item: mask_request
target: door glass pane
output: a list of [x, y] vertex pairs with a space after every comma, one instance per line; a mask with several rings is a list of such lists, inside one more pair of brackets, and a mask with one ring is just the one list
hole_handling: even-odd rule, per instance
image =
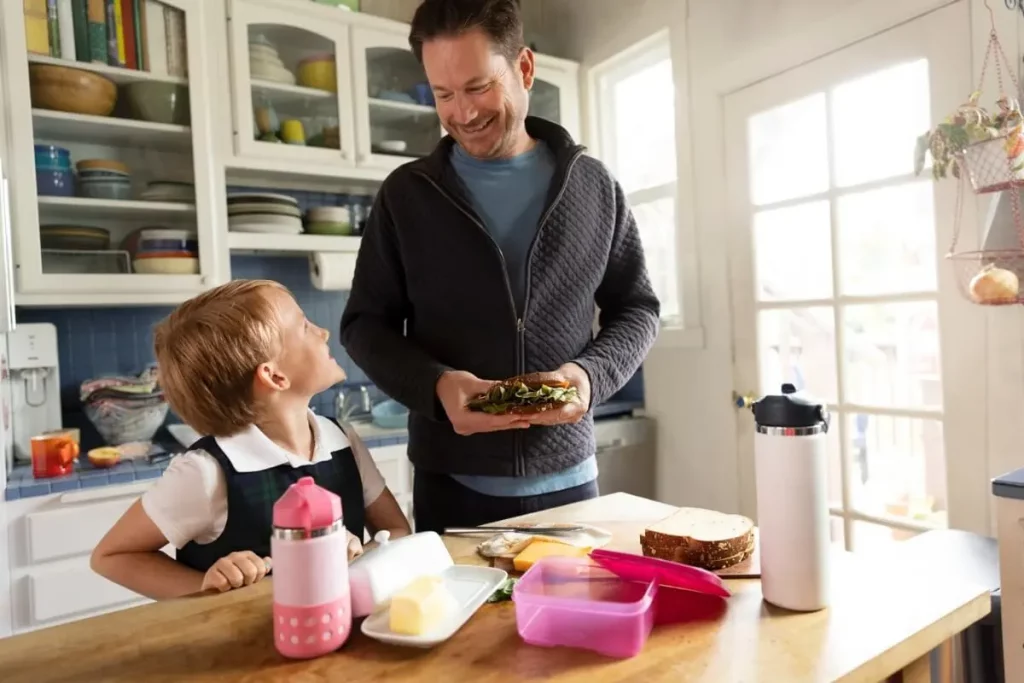
[[915, 536], [915, 532], [896, 529], [886, 526], [859, 520], [855, 520], [852, 524], [852, 534], [853, 538], [852, 548], [854, 552], [863, 554], [884, 553], [892, 551], [892, 543], [907, 540]]
[[826, 99], [824, 93], [818, 93], [797, 101], [765, 111], [750, 118], [747, 131], [749, 145], [750, 197], [753, 204], [758, 206], [823, 192], [829, 188]]
[[831, 307], [822, 306], [761, 311], [759, 315], [759, 332], [761, 391], [778, 393], [782, 383], [791, 383], [798, 389], [804, 390], [816, 399], [831, 403], [837, 402], [834, 314]]
[[863, 414], [852, 414], [847, 422], [851, 463], [851, 497], [853, 507], [859, 511], [876, 515], [888, 515], [911, 519], [925, 523], [945, 524], [947, 504], [946, 495], [947, 488], [942, 425], [941, 420], [933, 420]]
[[561, 124], [560, 97], [559, 87], [546, 81], [535, 79], [530, 95], [529, 106], [529, 115], [538, 117]]
[[758, 299], [763, 300], [813, 299], [830, 298], [832, 293], [830, 210], [828, 201], [819, 201], [785, 208], [754, 213], [753, 223]]
[[338, 64], [336, 43], [331, 39], [309, 31], [288, 26], [269, 24], [253, 24], [248, 27], [249, 39], [249, 63], [251, 82], [255, 139], [270, 144], [283, 144], [340, 149], [337, 74]]
[[931, 301], [884, 304], [847, 305], [843, 312], [844, 337], [845, 391], [844, 402], [872, 406], [925, 408], [941, 408], [942, 394], [937, 302]]
[[885, 69], [839, 85], [832, 91], [832, 107], [836, 184], [842, 187], [909, 173], [913, 172], [913, 156], [907, 145], [930, 127], [930, 97], [928, 61], [921, 59]]
[[644, 249], [645, 259], [654, 290], [660, 300], [662, 321], [678, 320], [682, 314], [677, 281], [677, 266], [675, 200], [672, 196], [632, 207]]
[[434, 98], [422, 67], [410, 50], [376, 45], [367, 49], [366, 54], [371, 150], [375, 154], [409, 157], [427, 156], [434, 149], [441, 136], [441, 129], [434, 105]]
[[614, 168], [617, 178], [627, 193], [672, 182], [677, 178], [676, 160], [674, 87], [671, 60], [665, 59], [616, 79], [608, 78], [602, 86], [610, 89], [611, 121], [615, 123], [606, 138], [614, 151]]
[[932, 291], [937, 287], [937, 263], [933, 191], [931, 182], [915, 182], [841, 197], [837, 203], [838, 235], [842, 267], [840, 271], [842, 293], [848, 295], [870, 295]]
[[830, 535], [832, 544], [840, 548], [845, 548], [845, 537], [843, 521], [842, 517], [835, 516], [831, 516], [829, 520], [830, 524]]
[[41, 271], [45, 275], [170, 274], [195, 274], [199, 272], [188, 64], [189, 46], [184, 10], [158, 2], [149, 2], [147, 9], [159, 31], [134, 36], [122, 52], [103, 42], [84, 46], [74, 40], [51, 43], [47, 55], [77, 70], [75, 88], [64, 82], [66, 67], [39, 62], [39, 55], [28, 54], [33, 120], [34, 163], [40, 227]]

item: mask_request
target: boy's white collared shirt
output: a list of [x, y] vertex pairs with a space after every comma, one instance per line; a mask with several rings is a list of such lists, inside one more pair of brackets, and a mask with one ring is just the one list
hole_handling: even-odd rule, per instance
[[[171, 544], [179, 549], [191, 541], [203, 544], [216, 540], [224, 530], [227, 520], [227, 500], [226, 481], [221, 468], [212, 455], [197, 449], [175, 457], [160, 479], [142, 497], [142, 508]], [[241, 473], [262, 471], [285, 464], [298, 468], [329, 460], [334, 452], [351, 446], [362, 483], [364, 503], [367, 507], [378, 498], [385, 488], [385, 482], [365, 445], [351, 429], [351, 440], [330, 419], [310, 413], [310, 422], [314, 437], [314, 455], [312, 460], [305, 460], [280, 447], [253, 425], [237, 435], [217, 439], [218, 444], [234, 468]]]

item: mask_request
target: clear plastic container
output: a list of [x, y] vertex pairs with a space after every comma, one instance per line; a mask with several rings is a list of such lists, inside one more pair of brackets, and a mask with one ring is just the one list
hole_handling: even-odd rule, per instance
[[526, 643], [543, 647], [565, 646], [592, 650], [610, 657], [625, 658], [637, 655], [643, 648], [654, 624], [655, 614], [654, 605], [659, 586], [655, 580], [635, 581], [622, 579], [587, 558], [548, 557], [541, 560], [523, 575], [513, 591], [518, 632]]

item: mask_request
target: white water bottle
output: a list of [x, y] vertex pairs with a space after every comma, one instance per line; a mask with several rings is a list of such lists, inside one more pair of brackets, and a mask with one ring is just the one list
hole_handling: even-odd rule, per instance
[[762, 591], [764, 600], [780, 607], [796, 611], [816, 611], [829, 606], [831, 548], [828, 499], [828, 465], [826, 437], [829, 426], [829, 414], [826, 407], [799, 395], [792, 384], [783, 384], [781, 395], [766, 396], [752, 405], [756, 426], [754, 449]]

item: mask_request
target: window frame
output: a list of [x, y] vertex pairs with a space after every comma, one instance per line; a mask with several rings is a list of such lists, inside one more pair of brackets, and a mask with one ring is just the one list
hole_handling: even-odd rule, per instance
[[615, 162], [613, 138], [615, 128], [614, 109], [608, 84], [665, 59], [671, 60], [675, 90], [675, 112], [676, 176], [673, 181], [628, 193], [627, 200], [632, 207], [671, 196], [675, 206], [676, 285], [681, 312], [677, 318], [662, 318], [657, 347], [705, 348], [704, 334], [701, 324], [699, 277], [694, 206], [692, 199], [692, 162], [689, 120], [688, 76], [685, 36], [664, 29], [639, 41], [586, 69], [588, 142], [592, 152], [614, 171]]

